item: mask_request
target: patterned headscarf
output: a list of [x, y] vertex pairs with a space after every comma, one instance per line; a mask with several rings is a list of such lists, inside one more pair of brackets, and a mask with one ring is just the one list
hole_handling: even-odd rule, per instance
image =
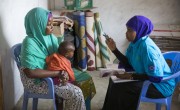
[[150, 34], [151, 33], [153, 29], [153, 25], [151, 21], [147, 18], [143, 16], [135, 16], [131, 18], [126, 24], [126, 26], [133, 29], [136, 33], [136, 37], [134, 41], [132, 42], [134, 43], [140, 39], [141, 38], [145, 36]]

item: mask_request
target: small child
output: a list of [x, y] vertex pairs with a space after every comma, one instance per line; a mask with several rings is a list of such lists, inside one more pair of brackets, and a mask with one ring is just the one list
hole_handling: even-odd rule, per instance
[[72, 69], [70, 60], [68, 59], [71, 59], [73, 57], [75, 49], [74, 45], [70, 42], [69, 41], [65, 41], [61, 43], [60, 44], [58, 49], [58, 53], [55, 53], [51, 55], [46, 58], [47, 69], [49, 70], [53, 70], [53, 71], [55, 70], [62, 71], [59, 77], [57, 77], [53, 78], [54, 84], [57, 85], [61, 84], [62, 85], [66, 85], [67, 80], [68, 81], [72, 82], [75, 81], [74, 73]]

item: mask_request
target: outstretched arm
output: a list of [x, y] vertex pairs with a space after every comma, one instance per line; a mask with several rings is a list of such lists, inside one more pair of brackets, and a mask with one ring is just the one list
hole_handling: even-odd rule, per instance
[[122, 54], [116, 47], [116, 45], [113, 39], [112, 38], [108, 38], [106, 41], [106, 43], [111, 51], [112, 51], [117, 58], [123, 65], [125, 68], [132, 68], [128, 61], [127, 57]]

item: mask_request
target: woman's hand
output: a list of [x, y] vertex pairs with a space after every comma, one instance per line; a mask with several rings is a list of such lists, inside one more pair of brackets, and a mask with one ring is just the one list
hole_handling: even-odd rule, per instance
[[132, 74], [128, 73], [125, 72], [124, 74], [120, 74], [117, 72], [114, 73], [114, 74], [117, 78], [124, 79], [132, 79]]
[[106, 41], [106, 43], [111, 51], [114, 51], [116, 49], [116, 45], [113, 39], [112, 38], [108, 38]]
[[64, 85], [68, 82], [69, 78], [68, 73], [66, 71], [62, 71], [59, 75], [59, 77], [63, 85]]

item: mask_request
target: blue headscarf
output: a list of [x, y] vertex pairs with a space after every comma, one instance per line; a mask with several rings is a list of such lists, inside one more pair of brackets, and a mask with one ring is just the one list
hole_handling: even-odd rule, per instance
[[140, 39], [141, 38], [145, 36], [150, 34], [151, 33], [153, 29], [153, 25], [151, 21], [147, 18], [143, 16], [135, 16], [131, 18], [126, 24], [126, 26], [133, 29], [136, 33], [136, 37], [134, 41], [132, 42], [134, 43]]

